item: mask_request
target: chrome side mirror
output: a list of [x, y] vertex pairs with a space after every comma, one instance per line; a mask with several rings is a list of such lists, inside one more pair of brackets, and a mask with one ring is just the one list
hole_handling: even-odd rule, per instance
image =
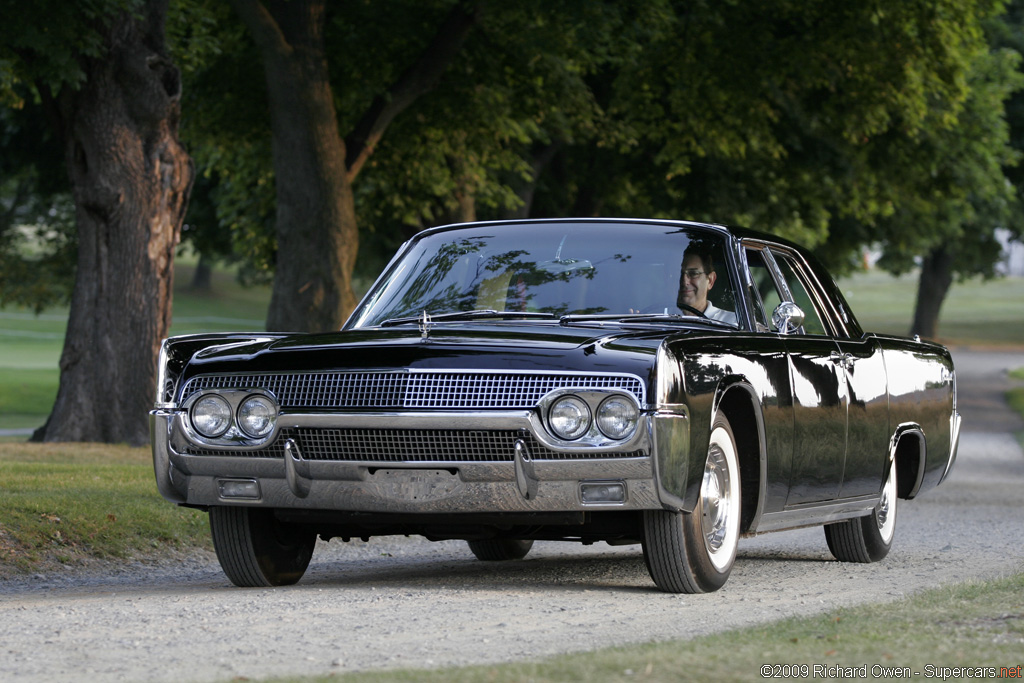
[[802, 325], [805, 318], [805, 314], [799, 306], [792, 302], [784, 301], [775, 308], [772, 315], [772, 323], [776, 330], [781, 334], [791, 334], [797, 331]]

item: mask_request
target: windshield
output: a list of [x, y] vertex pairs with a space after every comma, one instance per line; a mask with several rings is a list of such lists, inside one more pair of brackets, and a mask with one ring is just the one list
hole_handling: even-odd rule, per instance
[[735, 325], [733, 278], [728, 271], [724, 238], [720, 233], [695, 227], [605, 222], [550, 222], [477, 226], [434, 233], [415, 242], [356, 310], [348, 327], [368, 327], [399, 319], [476, 312], [475, 316], [516, 317], [632, 315], [700, 316]]

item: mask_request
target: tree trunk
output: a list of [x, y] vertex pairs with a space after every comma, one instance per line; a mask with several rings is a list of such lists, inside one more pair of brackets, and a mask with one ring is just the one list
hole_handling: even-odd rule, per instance
[[191, 291], [203, 294], [208, 294], [212, 292], [212, 275], [213, 269], [211, 263], [211, 259], [205, 255], [201, 254], [195, 268], [190, 286]]
[[357, 302], [350, 282], [359, 246], [352, 183], [393, 119], [435, 84], [456, 53], [475, 21], [476, 10], [467, 13], [460, 5], [451, 10], [422, 54], [360, 117], [347, 142], [339, 134], [324, 45], [325, 0], [232, 0], [232, 5], [248, 29], [263, 56], [270, 104], [277, 200], [276, 230], [277, 242], [276, 270], [266, 328], [277, 331], [319, 332], [339, 329]]
[[165, 51], [164, 34], [167, 0], [148, 0], [139, 15], [126, 13], [113, 21], [106, 34], [107, 54], [83, 62], [87, 80], [79, 91], [65, 90], [56, 98], [62, 121], [67, 163], [75, 202], [79, 246], [78, 261], [65, 342], [60, 362], [61, 380], [54, 408], [46, 424], [34, 436], [35, 440], [121, 442], [139, 446], [149, 441], [147, 411], [154, 401], [158, 349], [170, 326], [173, 283], [173, 261], [194, 173], [190, 157], [178, 141], [180, 77]]
[[953, 255], [943, 246], [935, 249], [925, 256], [922, 264], [913, 321], [910, 331], [911, 336], [915, 334], [928, 339], [935, 339], [941, 307], [952, 283], [952, 273]]
[[561, 141], [555, 141], [533, 150], [531, 161], [531, 172], [529, 180], [517, 179], [512, 183], [516, 193], [522, 203], [518, 207], [502, 212], [502, 219], [524, 219], [530, 217], [535, 193], [537, 187], [538, 179], [554, 158], [556, 154], [563, 146]]
[[233, 0], [234, 6], [255, 39], [263, 57], [270, 103], [273, 158], [276, 175], [276, 208], [277, 264], [267, 322], [268, 330], [314, 332], [338, 329], [356, 303], [350, 280], [359, 243], [353, 196], [345, 165], [345, 146], [339, 133], [323, 41], [325, 1], [321, 0], [267, 1], [266, 7], [252, 0]]

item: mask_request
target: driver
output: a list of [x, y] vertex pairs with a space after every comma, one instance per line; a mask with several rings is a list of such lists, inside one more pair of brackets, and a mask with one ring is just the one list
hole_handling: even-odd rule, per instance
[[693, 315], [700, 313], [707, 318], [737, 325], [737, 316], [734, 312], [716, 308], [707, 298], [708, 292], [712, 289], [717, 278], [713, 258], [710, 253], [689, 248], [685, 251], [681, 268], [677, 304], [685, 315]]

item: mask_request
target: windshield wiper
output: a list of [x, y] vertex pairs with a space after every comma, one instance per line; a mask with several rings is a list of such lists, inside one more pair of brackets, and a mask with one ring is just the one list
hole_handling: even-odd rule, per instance
[[662, 314], [640, 313], [638, 314], [571, 314], [560, 317], [560, 324], [569, 324], [581, 322], [626, 322], [684, 324], [705, 323], [730, 329], [736, 329], [735, 325], [725, 322], [701, 316], [674, 314]]
[[[508, 319], [540, 318], [549, 319], [556, 319], [555, 315], [551, 313], [539, 312], [498, 311], [491, 309], [480, 309], [469, 311], [461, 311], [431, 315], [427, 318], [429, 323], [448, 321], [479, 319], [487, 318]], [[422, 323], [425, 318], [421, 315], [413, 317], [404, 317], [388, 319], [380, 323], [380, 327]]]

